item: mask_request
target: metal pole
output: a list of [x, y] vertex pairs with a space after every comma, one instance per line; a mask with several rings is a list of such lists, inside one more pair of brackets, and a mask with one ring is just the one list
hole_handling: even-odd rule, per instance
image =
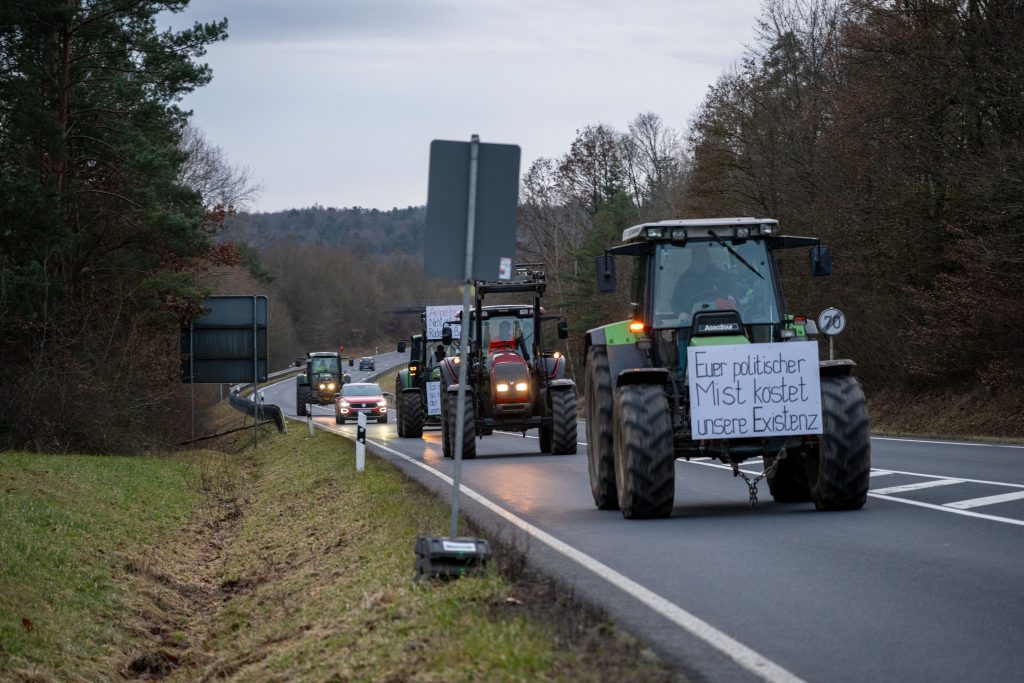
[[195, 429], [195, 393], [194, 388], [195, 384], [194, 377], [194, 337], [193, 333], [194, 327], [192, 320], [189, 324], [189, 356], [190, 374], [189, 378], [190, 386], [190, 406], [191, 428], [191, 444], [190, 448], [194, 451], [196, 438]]
[[257, 297], [253, 295], [252, 300], [253, 330], [253, 367], [254, 371], [253, 380], [253, 391], [252, 400], [256, 408], [254, 411], [254, 429], [253, 433], [254, 441], [254, 448], [257, 448], [258, 434], [259, 408], [258, 395], [258, 351], [257, 338], [258, 334], [257, 315]]
[[462, 452], [465, 438], [475, 438], [475, 433], [468, 435], [464, 434], [465, 402], [465, 388], [467, 380], [469, 314], [470, 292], [472, 284], [475, 226], [476, 202], [479, 149], [479, 135], [474, 134], [471, 138], [467, 218], [467, 227], [462, 316], [460, 330], [460, 353], [459, 388], [457, 393], [456, 428], [454, 450], [453, 495], [450, 528], [450, 538], [457, 538]]
[[834, 360], [834, 335], [829, 335], [829, 360]]

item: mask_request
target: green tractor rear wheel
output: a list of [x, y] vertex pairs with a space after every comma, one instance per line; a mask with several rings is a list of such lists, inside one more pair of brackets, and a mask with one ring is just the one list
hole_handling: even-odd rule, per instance
[[626, 519], [667, 517], [671, 514], [674, 501], [675, 477], [675, 460], [671, 419], [669, 407], [662, 386], [637, 384], [617, 387], [614, 393], [614, 408], [615, 416], [613, 433], [616, 485], [620, 510]]
[[821, 378], [823, 430], [817, 455], [813, 453], [808, 462], [811, 499], [818, 510], [851, 510], [861, 508], [866, 501], [871, 468], [869, 422], [865, 399], [859, 384], [855, 378], [849, 376]]

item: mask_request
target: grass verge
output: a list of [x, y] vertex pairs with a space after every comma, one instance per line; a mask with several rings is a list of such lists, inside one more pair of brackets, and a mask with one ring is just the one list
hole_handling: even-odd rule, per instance
[[448, 505], [423, 490], [387, 463], [369, 457], [364, 473], [355, 473], [353, 444], [331, 434], [294, 429], [289, 435], [263, 434], [259, 447], [231, 456], [206, 451], [185, 458], [125, 458], [7, 455], [0, 457], [0, 479], [6, 487], [0, 511], [9, 523], [0, 532], [0, 654], [0, 679], [25, 681], [130, 679], [201, 680], [467, 681], [676, 681], [678, 677], [633, 639], [616, 631], [605, 619], [574, 604], [557, 584], [523, 570], [522, 559], [505, 550], [488, 574], [449, 582], [414, 581], [413, 548], [417, 535], [447, 533]]
[[4, 520], [0, 534], [0, 679], [65, 680], [100, 680], [113, 677], [126, 649], [131, 649], [134, 635], [123, 627], [127, 608], [124, 579], [130, 563], [149, 548], [166, 544], [184, 527], [200, 501], [202, 475], [183, 458], [58, 456], [7, 452], [0, 455], [0, 519]]

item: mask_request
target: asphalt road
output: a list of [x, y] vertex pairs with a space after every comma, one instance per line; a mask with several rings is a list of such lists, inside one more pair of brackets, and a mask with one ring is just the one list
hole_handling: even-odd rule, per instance
[[[604, 607], [614, 619], [677, 664], [694, 680], [723, 681], [1016, 681], [1024, 669], [1024, 447], [875, 438], [872, 442], [873, 470], [868, 504], [859, 512], [818, 513], [811, 504], [776, 504], [762, 483], [758, 506], [748, 509], [748, 487], [725, 467], [710, 461], [676, 462], [676, 507], [668, 520], [627, 521], [616, 511], [597, 511], [588, 488], [583, 425], [577, 456], [539, 455], [536, 437], [496, 433], [478, 442], [478, 459], [462, 463], [463, 508], [490, 531], [524, 548], [533, 560], [562, 579], [578, 596]], [[368, 447], [433, 488], [450, 492], [451, 461], [441, 456], [439, 431], [429, 429], [422, 439], [398, 439], [393, 424], [367, 426]], [[293, 380], [265, 389], [265, 399], [294, 414]], [[313, 409], [317, 426], [354, 436], [355, 426], [334, 427], [331, 406]], [[379, 355], [377, 371], [404, 361], [402, 353]], [[744, 468], [753, 475], [761, 470], [758, 460]], [[355, 382], [367, 374], [352, 372]]]

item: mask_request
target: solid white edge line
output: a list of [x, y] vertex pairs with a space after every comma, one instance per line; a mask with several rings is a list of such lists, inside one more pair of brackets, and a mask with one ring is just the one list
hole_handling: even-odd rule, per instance
[[[694, 615], [607, 566], [511, 513], [463, 484], [459, 486], [461, 492], [552, 549], [612, 584], [657, 613], [724, 654], [742, 668], [761, 679], [774, 683], [805, 683], [802, 679]], [[448, 484], [454, 483], [450, 477], [428, 465], [377, 442], [368, 440], [373, 445], [425, 470]]]

